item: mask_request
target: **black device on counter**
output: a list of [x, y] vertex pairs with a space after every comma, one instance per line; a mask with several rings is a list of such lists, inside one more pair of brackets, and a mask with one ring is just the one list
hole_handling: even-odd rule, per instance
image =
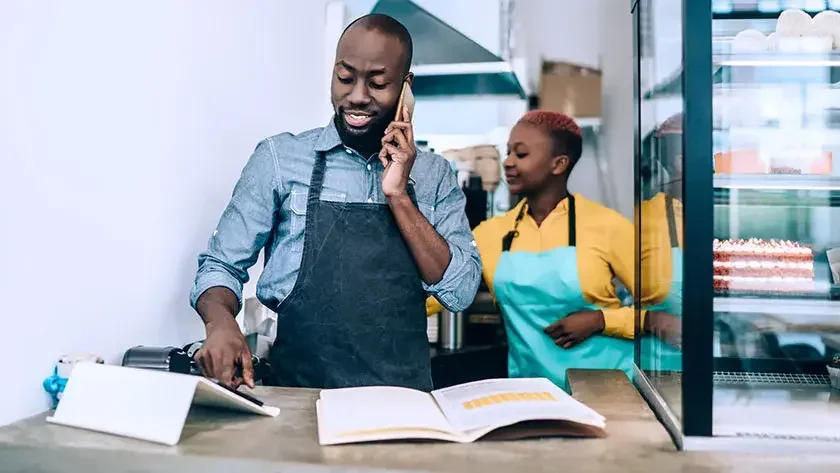
[[[122, 366], [128, 367], [159, 370], [184, 374], [201, 375], [201, 371], [194, 359], [195, 354], [203, 343], [199, 341], [188, 344], [182, 348], [170, 346], [162, 347], [136, 346], [127, 350], [123, 357]], [[252, 356], [252, 364], [255, 381], [261, 381], [270, 375], [270, 366], [267, 360]], [[235, 376], [241, 376], [241, 367], [238, 367]]]
[[122, 361], [122, 366], [128, 367], [158, 370], [186, 374], [190, 374], [192, 371], [193, 359], [181, 348], [171, 346], [163, 347], [149, 347], [140, 345], [130, 348], [124, 354]]
[[[197, 367], [193, 357], [201, 343], [197, 342], [183, 348], [171, 347], [158, 347], [136, 346], [126, 351], [123, 357], [122, 366], [127, 367], [157, 370], [185, 374], [201, 375]], [[253, 396], [239, 391], [223, 384], [217, 380], [211, 380], [217, 385], [259, 406], [264, 406], [263, 402]], [[256, 376], [259, 363], [254, 361], [255, 379], [261, 379]]]

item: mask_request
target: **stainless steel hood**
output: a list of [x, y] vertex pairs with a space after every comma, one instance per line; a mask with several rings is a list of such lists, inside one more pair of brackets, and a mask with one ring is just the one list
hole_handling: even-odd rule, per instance
[[412, 89], [415, 97], [473, 96], [502, 96], [526, 98], [525, 92], [510, 63], [502, 59], [410, 0], [378, 0], [371, 13], [379, 13], [391, 16], [404, 24], [411, 34], [414, 45], [414, 53], [412, 67], [415, 77]]

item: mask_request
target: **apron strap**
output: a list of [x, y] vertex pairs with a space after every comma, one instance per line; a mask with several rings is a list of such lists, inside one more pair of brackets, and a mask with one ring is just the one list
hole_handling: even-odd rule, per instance
[[[502, 242], [502, 252], [509, 252], [513, 241], [519, 234], [518, 227], [525, 214], [525, 209], [527, 205], [527, 200], [522, 206], [516, 217], [513, 229], [504, 236]], [[569, 201], [568, 220], [569, 238], [569, 242], [568, 246], [572, 247], [576, 247], [576, 214], [574, 197], [570, 192], [568, 196]]]
[[317, 202], [320, 198], [324, 180], [326, 159], [326, 152], [317, 152], [311, 176], [308, 194], [308, 203]]
[[519, 236], [518, 227], [525, 214], [525, 209], [527, 205], [527, 202], [524, 202], [519, 211], [515, 220], [513, 229], [504, 236], [502, 241], [503, 245], [502, 250], [504, 252], [510, 251], [511, 246], [515, 237]]
[[668, 225], [670, 243], [672, 248], [679, 248], [679, 241], [677, 231], [673, 206], [673, 199], [670, 195], [666, 195], [666, 213]]
[[569, 242], [568, 246], [572, 247], [576, 247], [576, 210], [574, 197], [570, 192], [568, 198], [569, 199], [568, 220]]

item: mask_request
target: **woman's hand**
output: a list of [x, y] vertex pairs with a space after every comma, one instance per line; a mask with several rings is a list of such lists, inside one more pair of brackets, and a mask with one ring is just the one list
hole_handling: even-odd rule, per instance
[[544, 332], [554, 340], [555, 344], [563, 348], [571, 348], [595, 334], [603, 332], [605, 325], [603, 313], [599, 310], [589, 310], [587, 311], [581, 311], [570, 314], [562, 318], [545, 328]]

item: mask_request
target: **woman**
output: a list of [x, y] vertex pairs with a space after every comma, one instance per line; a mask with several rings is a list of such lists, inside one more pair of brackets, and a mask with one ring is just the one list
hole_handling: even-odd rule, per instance
[[[633, 292], [634, 227], [632, 223], [613, 210], [568, 190], [568, 177], [582, 154], [582, 133], [576, 123], [566, 115], [547, 111], [533, 111], [525, 114], [511, 131], [504, 167], [509, 189], [524, 199], [504, 215], [485, 221], [473, 231], [483, 264], [484, 278], [501, 309], [509, 342], [508, 370], [511, 377], [546, 377], [567, 391], [566, 370], [571, 368], [594, 369], [620, 369], [632, 378], [634, 346], [634, 307], [622, 307], [612, 282], [616, 277]], [[427, 312], [434, 313], [440, 306], [431, 301]]]
[[648, 325], [641, 340], [640, 367], [645, 371], [678, 371], [682, 370], [681, 331], [683, 265], [682, 250], [683, 209], [680, 200], [682, 193], [682, 113], [668, 117], [656, 131], [644, 157], [656, 158], [645, 163], [642, 170], [643, 192], [651, 197], [641, 203], [641, 241], [642, 253], [641, 268], [642, 286], [655, 289], [643, 291], [648, 294], [646, 306]]

